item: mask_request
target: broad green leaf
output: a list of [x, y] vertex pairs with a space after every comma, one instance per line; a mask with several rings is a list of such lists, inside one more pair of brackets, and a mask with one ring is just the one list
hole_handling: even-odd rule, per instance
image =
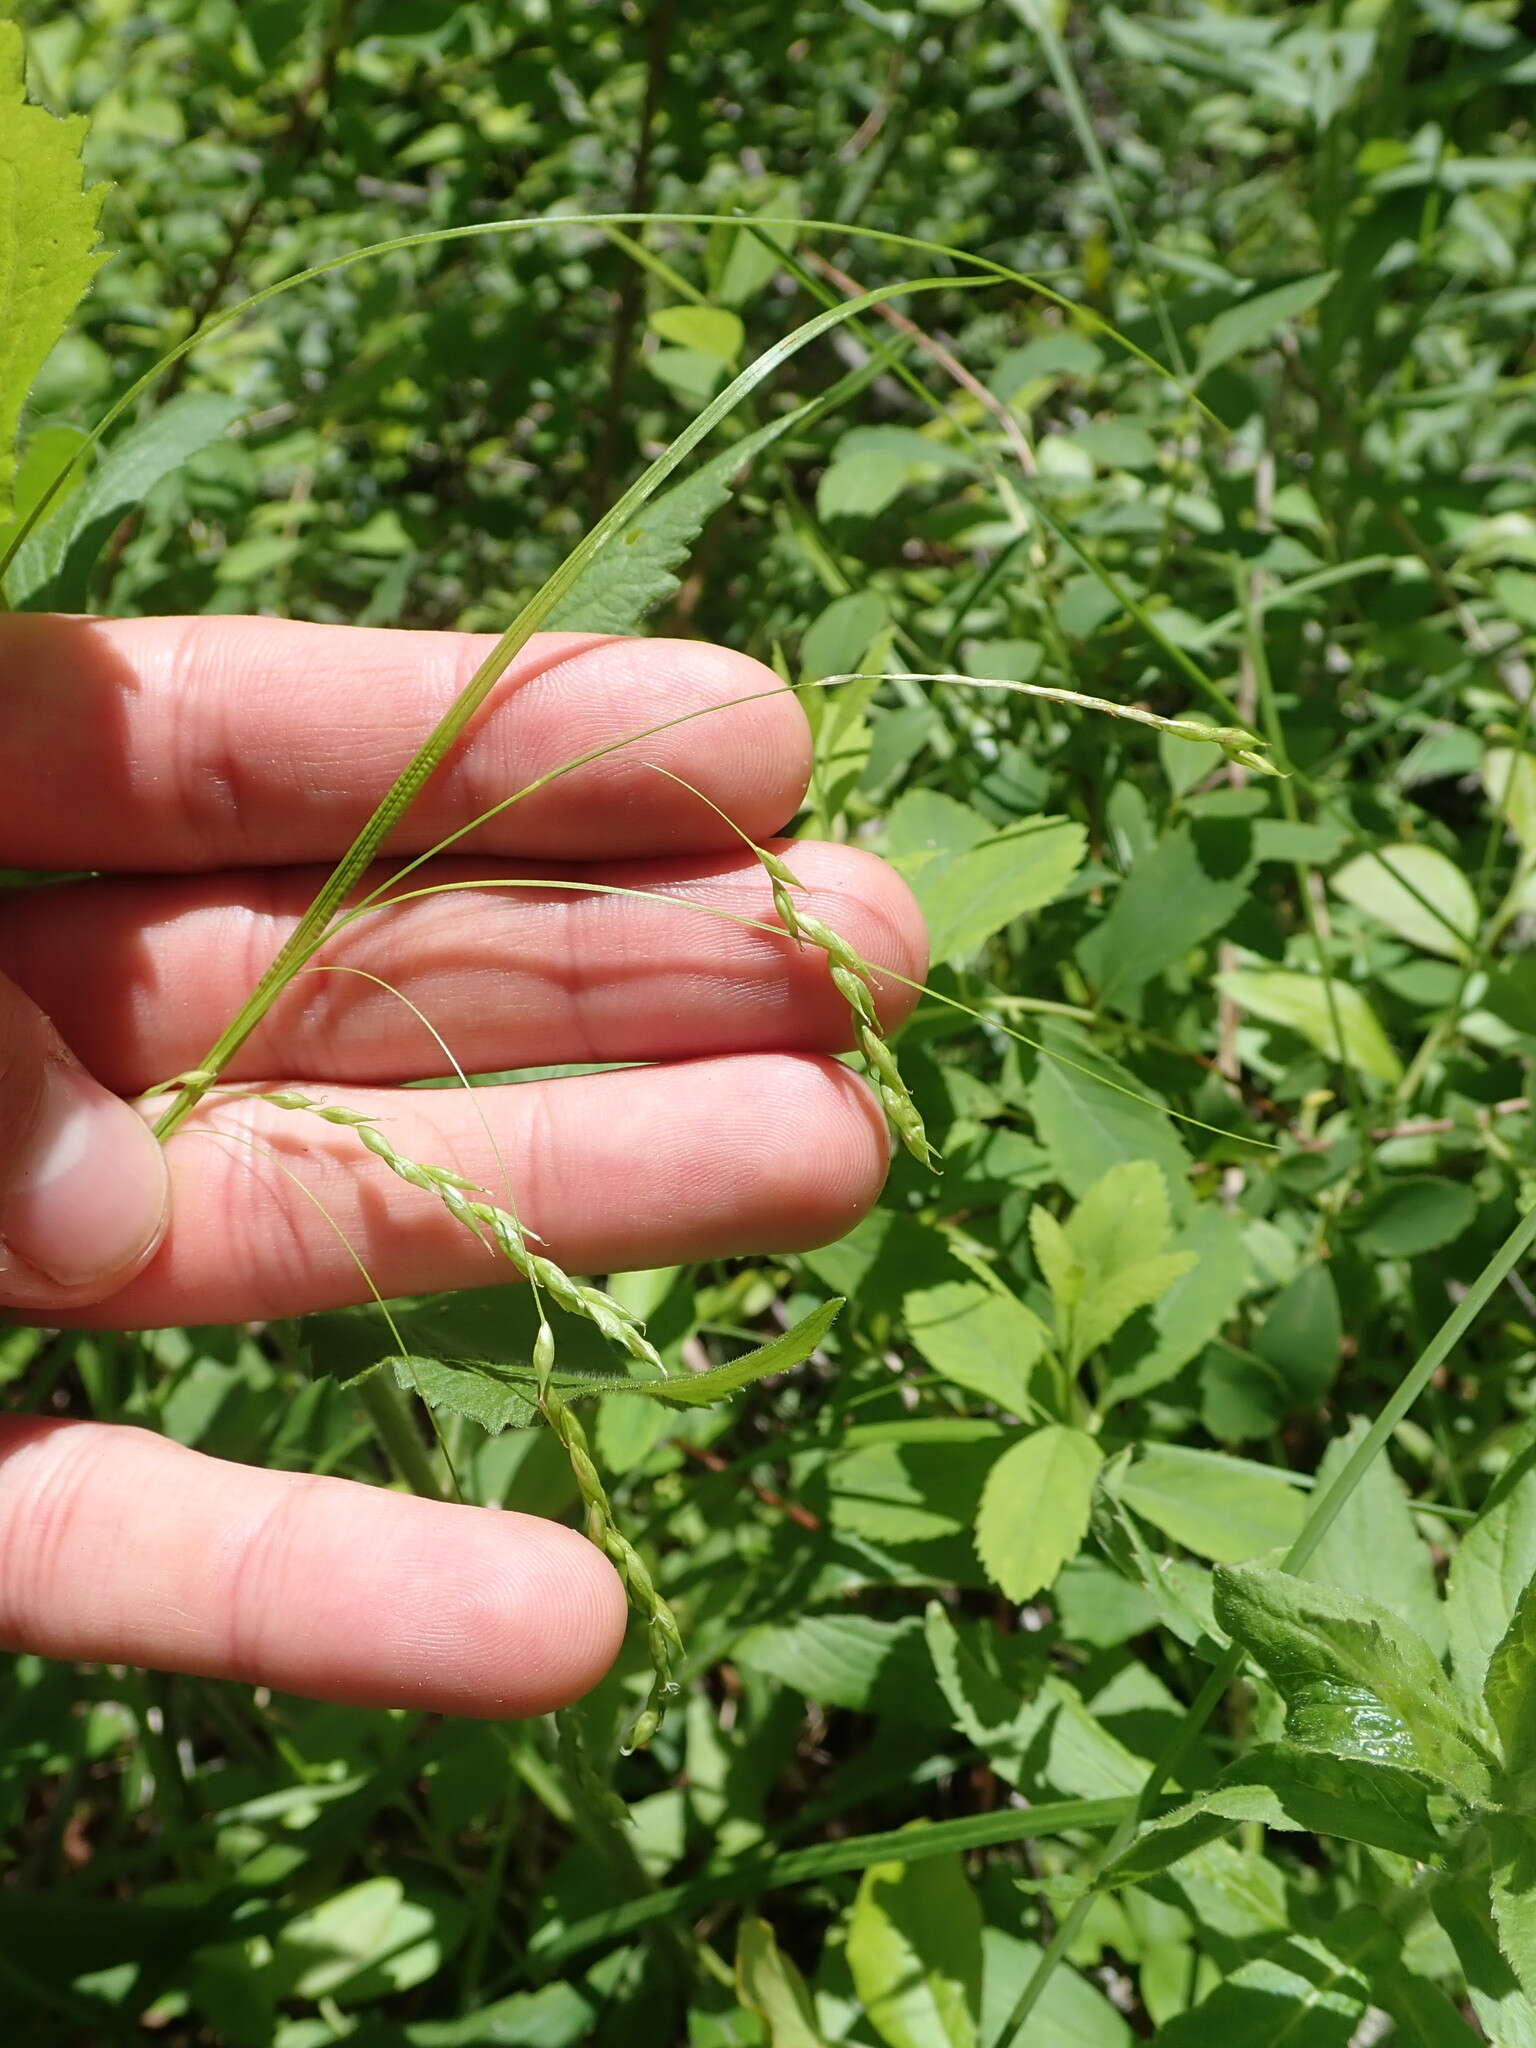
[[1037, 1317], [999, 1283], [968, 1276], [914, 1289], [903, 1297], [904, 1318], [912, 1344], [935, 1370], [955, 1383], [1017, 1416], [1029, 1413], [1034, 1405], [1029, 1390], [1029, 1373], [1044, 1351], [1046, 1332]]
[[1536, 1830], [1528, 1817], [1496, 1812], [1488, 1817], [1487, 1825], [1492, 1861], [1490, 1898], [1500, 1946], [1528, 2002], [1536, 1999]]
[[33, 536], [15, 569], [30, 565], [34, 580], [18, 575], [12, 596], [15, 604], [33, 609], [84, 610], [90, 575], [100, 551], [122, 519], [139, 507], [152, 489], [196, 454], [224, 436], [243, 410], [238, 402], [214, 393], [190, 392], [173, 399], [116, 443], [83, 485]]
[[[676, 1373], [665, 1379], [646, 1379], [624, 1373], [566, 1373], [557, 1368], [550, 1381], [568, 1400], [594, 1396], [635, 1395], [677, 1406], [708, 1406], [730, 1397], [759, 1380], [795, 1369], [815, 1350], [844, 1306], [843, 1298], [835, 1298], [812, 1311], [801, 1322], [768, 1343], [722, 1365], [696, 1373]], [[531, 1381], [532, 1368], [510, 1367], [505, 1370]]]
[[[986, 1476], [1009, 1440], [1001, 1425], [988, 1419], [938, 1415], [850, 1431], [825, 1467], [831, 1523], [839, 1530], [884, 1546], [936, 1544], [969, 1529]], [[926, 1560], [947, 1572], [956, 1569], [959, 1561], [947, 1555]]]
[[[781, 267], [776, 250], [793, 248], [797, 235], [794, 226], [766, 225], [756, 232], [731, 224], [716, 224], [709, 229], [705, 251], [705, 262], [711, 296], [732, 307], [742, 305], [757, 294]], [[774, 178], [755, 205], [739, 208], [745, 219], [755, 215], [768, 224], [791, 220], [802, 211], [797, 183], [787, 178]]]
[[1104, 1274], [1154, 1258], [1166, 1250], [1171, 1224], [1167, 1185], [1152, 1161], [1139, 1160], [1122, 1163], [1108, 1170], [1080, 1199], [1066, 1225], [1066, 1235], [1075, 1253], [1095, 1273]]
[[[807, 678], [817, 679], [858, 670], [875, 642], [889, 629], [890, 615], [887, 601], [878, 590], [861, 590], [835, 598], [810, 623], [801, 642], [801, 670]], [[824, 754], [838, 727], [849, 720], [852, 709], [868, 703], [878, 688], [878, 683], [868, 679], [859, 684], [844, 686], [829, 693], [811, 692], [811, 715], [817, 718], [816, 703], [826, 706], [819, 715], [823, 723], [817, 734], [819, 756]]]
[[684, 304], [660, 308], [650, 314], [649, 326], [667, 341], [702, 354], [728, 366], [734, 364], [741, 352], [745, 338], [744, 326], [738, 315], [724, 308]]
[[1379, 924], [1413, 946], [1452, 959], [1466, 959], [1479, 923], [1476, 895], [1465, 875], [1447, 856], [1424, 844], [1408, 843], [1357, 856], [1330, 878], [1334, 891]]
[[80, 155], [87, 125], [84, 116], [57, 117], [25, 100], [23, 34], [16, 22], [0, 20], [0, 517], [9, 516], [16, 466], [14, 448], [22, 407], [35, 378], [105, 256], [97, 247], [99, 213], [108, 187], [83, 188]]
[[69, 503], [82, 488], [90, 471], [85, 462], [74, 463], [85, 447], [87, 437], [81, 430], [68, 426], [48, 426], [35, 429], [27, 439], [15, 477], [13, 495], [14, 520], [0, 519], [0, 548], [8, 546], [15, 526], [28, 516], [60, 474], [67, 471], [47, 515], [22, 544], [5, 578], [5, 593], [14, 609], [23, 606], [27, 593], [40, 586], [51, 575], [71, 521]]
[[1215, 1610], [1220, 1625], [1271, 1677], [1286, 1704], [1288, 1740], [1338, 1756], [1394, 1763], [1437, 1779], [1466, 1800], [1485, 1800], [1491, 1783], [1491, 1758], [1472, 1732], [1434, 1652], [1410, 1626], [1374, 1603], [1296, 1579], [1282, 1571], [1223, 1568], [1216, 1573]]
[[876, 517], [910, 486], [929, 481], [938, 469], [971, 469], [970, 456], [913, 429], [894, 426], [853, 427], [841, 437], [817, 486], [817, 513], [823, 520], [841, 516]]
[[526, 1428], [535, 1421], [537, 1412], [531, 1397], [532, 1384], [530, 1378], [517, 1379], [506, 1370], [483, 1362], [457, 1364], [434, 1358], [396, 1355], [379, 1362], [392, 1369], [401, 1387], [420, 1396], [434, 1410], [460, 1414], [493, 1435], [510, 1428]]
[[1536, 1573], [1536, 1460], [1529, 1452], [1517, 1462], [1463, 1538], [1453, 1556], [1447, 1583], [1446, 1608], [1452, 1665], [1466, 1699], [1480, 1705], [1491, 1658], [1506, 1633], [1519, 1599]]
[[[1027, 2048], [1132, 2048], [1134, 2037], [1126, 2021], [1104, 1992], [1068, 1964], [1056, 1969], [1028, 2023]], [[1006, 2023], [1041, 1957], [1038, 1945], [989, 1924], [983, 1931], [984, 1974], [980, 2048], [1013, 2048], [1013, 2040]]]
[[1054, 1425], [1038, 1430], [1011, 1446], [989, 1471], [976, 1519], [976, 1545], [983, 1567], [1011, 1601], [1022, 1602], [1051, 1584], [1064, 1563], [1078, 1551], [1088, 1526], [1095, 1479], [1103, 1458], [1096, 1442], [1083, 1431]]
[[1327, 270], [1248, 297], [1216, 316], [1206, 328], [1195, 370], [1197, 380], [1230, 359], [1268, 344], [1284, 327], [1319, 303], [1331, 290], [1340, 273]]
[[895, 804], [888, 821], [887, 854], [912, 888], [928, 924], [933, 958], [942, 961], [970, 959], [986, 941], [1015, 919], [1054, 900], [1071, 880], [1083, 857], [1087, 837], [1080, 824], [1065, 818], [1036, 815], [997, 829], [970, 807], [936, 791], [911, 791]]
[[924, 1631], [934, 1670], [957, 1730], [986, 1755], [990, 1767], [1009, 1784], [1022, 1785], [1029, 1768], [1026, 1758], [1039, 1733], [1040, 1717], [1033, 1703], [1020, 1697], [1019, 1691], [986, 1666], [961, 1635], [943, 1604], [935, 1599], [926, 1606]]
[[601, 1387], [598, 1391], [634, 1393], [676, 1405], [708, 1405], [731, 1396], [759, 1380], [795, 1369], [819, 1346], [844, 1306], [843, 1298], [835, 1298], [818, 1307], [782, 1335], [732, 1361], [706, 1371], [686, 1375], [678, 1374], [667, 1380], [620, 1379], [617, 1387]]
[[1069, 1319], [1081, 1299], [1088, 1277], [1088, 1266], [1075, 1252], [1065, 1228], [1043, 1203], [1032, 1206], [1029, 1215], [1030, 1239], [1036, 1262], [1047, 1284], [1060, 1324]]
[[1506, 1630], [1491, 1655], [1483, 1688], [1485, 1705], [1502, 1745], [1506, 1769], [1505, 1800], [1526, 1814], [1536, 1812], [1536, 1581], [1533, 1577], [1522, 1590]]
[[1040, 1205], [1030, 1211], [1031, 1244], [1055, 1302], [1058, 1338], [1069, 1367], [1073, 1370], [1114, 1337], [1123, 1324], [1139, 1310], [1159, 1301], [1196, 1263], [1197, 1254], [1165, 1250], [1171, 1229], [1167, 1182], [1151, 1160], [1133, 1160], [1111, 1167], [1088, 1191], [1062, 1226]]
[[899, 498], [913, 476], [910, 464], [899, 454], [872, 451], [835, 460], [824, 471], [817, 485], [816, 510], [823, 522], [846, 517], [875, 518]]
[[1302, 1268], [1276, 1297], [1255, 1336], [1253, 1348], [1263, 1363], [1275, 1370], [1290, 1393], [1292, 1406], [1303, 1406], [1327, 1392], [1339, 1372], [1343, 1329], [1337, 1291], [1327, 1266], [1320, 1262]]
[[1139, 1396], [1170, 1379], [1214, 1338], [1235, 1312], [1249, 1283], [1249, 1260], [1238, 1221], [1213, 1202], [1199, 1206], [1190, 1224], [1176, 1238], [1171, 1249], [1190, 1263], [1151, 1307], [1152, 1342], [1149, 1348], [1132, 1348], [1127, 1341], [1140, 1329], [1139, 1323], [1122, 1332], [1107, 1354], [1103, 1391], [1106, 1404]]
[[1477, 1220], [1477, 1199], [1468, 1185], [1437, 1176], [1406, 1176], [1390, 1178], [1360, 1205], [1355, 1218], [1356, 1241], [1366, 1252], [1381, 1258], [1412, 1258], [1453, 1243]]
[[861, 1882], [849, 1923], [847, 1954], [850, 1971], [868, 2023], [890, 2048], [977, 2048], [982, 1982], [982, 1914], [957, 1856], [945, 1856], [914, 1864], [887, 1863], [871, 1866]]
[[1390, 2015], [1396, 2026], [1395, 2040], [1400, 2040], [1403, 2048], [1477, 2048], [1478, 2039], [1446, 1992], [1430, 1980], [1405, 1968], [1377, 1968], [1371, 1969], [1372, 2000]]
[[[1439, 1658], [1446, 1646], [1446, 1616], [1437, 1590], [1433, 1559], [1409, 1512], [1407, 1494], [1384, 1454], [1373, 1460], [1299, 1576], [1369, 1600], [1395, 1614], [1417, 1632]], [[1361, 1418], [1329, 1446], [1317, 1470], [1315, 1485], [1319, 1497], [1330, 1486], [1367, 1432], [1368, 1424]]]
[[1090, 1287], [1074, 1318], [1070, 1362], [1079, 1363], [1105, 1344], [1135, 1312], [1158, 1302], [1197, 1264], [1195, 1253], [1175, 1251], [1127, 1265], [1105, 1275], [1101, 1283]]
[[764, 1920], [745, 1916], [738, 1927], [736, 1955], [736, 1986], [741, 2003], [760, 2017], [766, 2029], [767, 2048], [826, 2048], [825, 2038], [818, 2027], [809, 1990], [795, 1964], [778, 1947], [772, 1927]]
[[763, 1674], [822, 1705], [864, 1712], [879, 1710], [902, 1719], [940, 1727], [949, 1725], [945, 1704], [932, 1673], [921, 1622], [911, 1613], [898, 1622], [850, 1613], [803, 1614], [789, 1624], [757, 1626], [738, 1637], [731, 1655], [746, 1669]]
[[1490, 1920], [1487, 1885], [1465, 1880], [1459, 1884], [1438, 1886], [1428, 1894], [1432, 1910], [1451, 1942], [1466, 1979], [1469, 2000], [1490, 2042], [1501, 2048], [1536, 2048], [1536, 2013], [1499, 1948]]
[[[418, 1390], [431, 1405], [461, 1413], [490, 1430], [524, 1426], [533, 1419], [532, 1398], [537, 1382], [535, 1368], [525, 1359], [497, 1361], [428, 1353], [374, 1357], [367, 1338], [377, 1326], [371, 1318], [352, 1320], [339, 1316], [311, 1319], [319, 1328], [310, 1343], [318, 1352], [320, 1330], [334, 1349], [324, 1366], [348, 1385], [383, 1364], [392, 1365], [402, 1385]], [[567, 1400], [633, 1394], [675, 1406], [706, 1406], [729, 1398], [760, 1379], [795, 1369], [814, 1351], [844, 1305], [840, 1297], [820, 1306], [787, 1332], [739, 1358], [709, 1370], [648, 1379], [624, 1372], [573, 1371], [555, 1367], [549, 1381]], [[417, 1318], [400, 1316], [415, 1335]]]
[[1115, 1484], [1115, 1490], [1137, 1513], [1195, 1554], [1225, 1563], [1241, 1562], [1293, 1541], [1305, 1520], [1306, 1496], [1273, 1468], [1190, 1447], [1150, 1443]]
[[291, 1919], [275, 1938], [274, 1966], [286, 1996], [310, 1999], [330, 1997], [342, 2004], [360, 2003], [404, 1991], [434, 1976], [462, 1933], [465, 1914], [457, 1899], [407, 1890], [398, 1877], [371, 1877]]
[[[1139, 1014], [1143, 986], [1224, 928], [1249, 899], [1254, 865], [1251, 825], [1246, 820], [1217, 818], [1183, 823], [1138, 860], [1112, 900], [1109, 909], [1076, 950], [1078, 960], [1104, 1003]], [[1200, 754], [1212, 751], [1191, 743], [1172, 741]]]
[[1039, 1030], [1042, 1052], [1028, 1093], [1039, 1137], [1049, 1152], [1059, 1180], [1074, 1195], [1083, 1196], [1110, 1167], [1124, 1160], [1150, 1159], [1165, 1173], [1176, 1209], [1189, 1171], [1190, 1159], [1162, 1107], [1134, 1075], [1098, 1050], [1080, 1033], [1053, 1020]]
[[1159, 2030], [1159, 2048], [1303, 2048], [1349, 2048], [1368, 2009], [1369, 1993], [1365, 1977], [1314, 1937], [1291, 1934], [1264, 1955], [1244, 1960], [1209, 1996]]
[[681, 583], [675, 571], [685, 560], [708, 520], [728, 499], [738, 473], [801, 418], [804, 408], [784, 415], [738, 440], [646, 506], [630, 527], [594, 557], [544, 621], [545, 629], [621, 634], [633, 632], [652, 608], [674, 595]]
[[1215, 976], [1217, 986], [1243, 1009], [1264, 1020], [1296, 1033], [1332, 1060], [1340, 1056], [1330, 1008], [1329, 990], [1337, 1013], [1345, 1061], [1360, 1072], [1390, 1085], [1401, 1079], [1402, 1066], [1373, 1010], [1357, 989], [1347, 983], [1284, 970], [1262, 971], [1237, 969]]
[[1170, 1865], [1234, 1826], [1246, 1823], [1361, 1842], [1420, 1860], [1435, 1860], [1443, 1850], [1427, 1806], [1432, 1781], [1399, 1766], [1356, 1758], [1345, 1759], [1285, 1743], [1259, 1745], [1224, 1772], [1217, 1785], [1149, 1825], [1113, 1866], [1116, 1879], [1144, 1878]]

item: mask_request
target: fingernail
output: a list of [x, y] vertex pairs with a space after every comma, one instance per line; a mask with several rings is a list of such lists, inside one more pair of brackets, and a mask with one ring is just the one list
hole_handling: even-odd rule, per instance
[[157, 1242], [165, 1223], [169, 1183], [162, 1149], [137, 1113], [72, 1063], [54, 1059], [45, 1066], [42, 1099], [21, 1161], [0, 1165], [8, 1186], [0, 1201], [0, 1246], [9, 1256], [1, 1287], [11, 1295], [25, 1290], [26, 1269], [61, 1288], [77, 1290], [128, 1277]]

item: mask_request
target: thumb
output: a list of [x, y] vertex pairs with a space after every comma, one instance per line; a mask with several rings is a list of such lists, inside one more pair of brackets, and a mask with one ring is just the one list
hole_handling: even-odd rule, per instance
[[0, 1303], [39, 1312], [99, 1300], [123, 1284], [153, 1251], [164, 1228], [169, 1186], [162, 1150], [139, 1114], [87, 1074], [60, 1040], [50, 1021], [14, 984], [0, 975]]

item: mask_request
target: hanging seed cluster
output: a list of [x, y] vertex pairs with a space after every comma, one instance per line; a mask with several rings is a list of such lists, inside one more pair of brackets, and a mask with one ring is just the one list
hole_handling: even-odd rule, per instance
[[775, 908], [786, 930], [796, 940], [814, 945], [827, 955], [832, 981], [849, 1007], [857, 1047], [894, 1133], [905, 1150], [920, 1163], [936, 1170], [939, 1157], [927, 1138], [923, 1121], [880, 1026], [867, 966], [842, 937], [795, 904], [789, 889], [802, 887], [780, 857], [764, 847], [754, 846], [753, 850], [770, 878]]
[[281, 1109], [312, 1114], [328, 1124], [348, 1129], [403, 1182], [437, 1198], [452, 1217], [503, 1254], [541, 1296], [541, 1326], [533, 1355], [540, 1413], [566, 1452], [584, 1510], [586, 1535], [612, 1562], [633, 1608], [645, 1623], [653, 1677], [649, 1697], [629, 1736], [628, 1749], [646, 1746], [659, 1730], [668, 1700], [678, 1693], [672, 1665], [683, 1649], [674, 1613], [657, 1589], [645, 1561], [619, 1528], [580, 1420], [549, 1382], [556, 1356], [553, 1330], [542, 1314], [542, 1296], [588, 1321], [627, 1355], [666, 1376], [666, 1368], [635, 1317], [606, 1292], [573, 1279], [551, 1259], [532, 1250], [522, 1227], [510, 1212], [480, 1198], [476, 1184], [452, 1170], [404, 1157], [367, 1113], [315, 1100], [296, 1090], [267, 1091], [256, 1098]]

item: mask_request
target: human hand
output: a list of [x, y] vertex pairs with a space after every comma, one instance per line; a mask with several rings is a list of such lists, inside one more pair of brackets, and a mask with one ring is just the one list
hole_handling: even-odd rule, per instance
[[[0, 892], [0, 1300], [38, 1323], [128, 1328], [282, 1318], [367, 1297], [357, 1257], [385, 1297], [483, 1285], [508, 1274], [433, 1201], [393, 1180], [347, 1133], [251, 1100], [208, 1102], [163, 1152], [127, 1097], [195, 1064], [254, 984], [342, 851], [486, 649], [477, 638], [217, 618], [123, 622], [17, 615], [0, 618], [0, 866], [99, 871], [99, 879]], [[413, 1010], [359, 974], [307, 972], [280, 998], [224, 1078], [310, 1085], [379, 1116], [399, 1150], [497, 1189], [504, 1161], [520, 1215], [564, 1267], [602, 1272], [823, 1243], [849, 1229], [876, 1199], [888, 1158], [881, 1116], [863, 1083], [827, 1055], [848, 1044], [848, 1016], [820, 953], [698, 911], [626, 896], [483, 888], [434, 897], [359, 920], [319, 956], [382, 977], [430, 1019], [467, 1072], [633, 1061], [628, 1071], [480, 1089], [397, 1092], [397, 1083], [449, 1071]], [[624, 1598], [607, 1560], [571, 1530], [528, 1516], [437, 1504], [333, 1478], [244, 1470], [133, 1429], [17, 1416], [0, 1422], [0, 1642], [47, 1654], [233, 1677], [324, 1698], [475, 1714], [535, 1713], [581, 1695], [612, 1662], [624, 1630]], [[697, 643], [548, 635], [532, 641], [405, 820], [390, 851], [416, 852], [569, 758], [699, 707], [772, 692], [664, 732], [551, 783], [413, 877], [413, 885], [538, 875], [652, 890], [772, 921], [762, 869], [719, 817], [656, 767], [691, 781], [758, 840], [794, 815], [810, 773], [809, 735], [798, 701], [752, 660]], [[919, 978], [925, 951], [916, 906], [890, 870], [849, 847], [796, 844], [792, 859], [809, 907], [871, 961]], [[887, 1021], [904, 1015], [911, 997], [896, 981], [876, 988]]]

